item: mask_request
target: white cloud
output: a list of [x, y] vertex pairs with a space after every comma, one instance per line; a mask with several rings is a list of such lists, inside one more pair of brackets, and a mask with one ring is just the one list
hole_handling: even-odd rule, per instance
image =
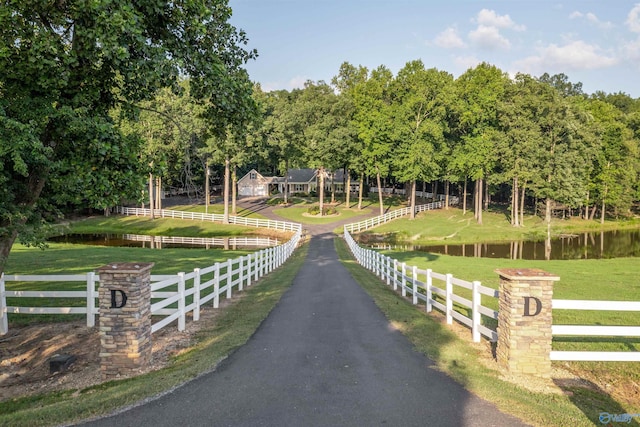
[[445, 30], [436, 36], [434, 43], [438, 46], [444, 48], [462, 48], [466, 47], [465, 43], [460, 37], [456, 29], [452, 27], [450, 27]]
[[569, 16], [570, 19], [585, 19], [590, 23], [602, 29], [608, 29], [614, 26], [611, 22], [607, 21], [602, 21], [594, 14], [590, 12], [584, 14], [578, 11], [573, 11]]
[[538, 55], [534, 55], [519, 61], [514, 64], [518, 70], [530, 73], [536, 73], [557, 70], [561, 71], [605, 68], [615, 65], [619, 62], [615, 57], [607, 56], [601, 53], [601, 49], [597, 46], [588, 44], [583, 41], [574, 41], [561, 46], [555, 44], [551, 44], [545, 47], [537, 48]]
[[286, 90], [290, 91], [294, 89], [299, 89], [303, 88], [305, 83], [310, 79], [302, 76], [295, 76], [286, 82], [280, 81], [274, 81], [263, 83], [261, 84], [263, 92], [269, 92], [277, 90]]
[[469, 39], [477, 46], [481, 48], [493, 50], [496, 49], [509, 49], [511, 45], [508, 39], [501, 35], [498, 28], [490, 26], [480, 25], [477, 29], [469, 33]]
[[473, 68], [482, 62], [481, 60], [473, 56], [458, 56], [454, 58], [454, 63], [460, 68], [466, 71], [468, 69]]
[[640, 3], [637, 3], [631, 10], [628, 15], [626, 22], [625, 22], [630, 31], [637, 33], [640, 33]]
[[527, 28], [523, 25], [518, 25], [511, 19], [509, 15], [498, 15], [495, 11], [486, 9], [482, 9], [478, 14], [475, 20], [480, 26], [484, 26], [500, 28], [510, 29], [518, 31], [523, 31]]

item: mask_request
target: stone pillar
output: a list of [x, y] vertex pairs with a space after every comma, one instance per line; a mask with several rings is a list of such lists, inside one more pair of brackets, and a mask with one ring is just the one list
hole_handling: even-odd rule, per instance
[[559, 277], [538, 269], [501, 269], [495, 271], [500, 275], [498, 323], [498, 342], [496, 351], [498, 364], [512, 374], [519, 375], [531, 375], [549, 379], [551, 375], [551, 363], [549, 355], [551, 350], [552, 335], [551, 331], [552, 323], [552, 309], [553, 281], [559, 281]]
[[150, 271], [154, 263], [114, 263], [99, 268], [96, 272], [100, 275], [99, 298], [99, 309], [101, 348], [100, 356], [101, 362], [101, 376], [103, 380], [108, 380], [129, 375], [150, 362], [151, 354], [151, 300]]

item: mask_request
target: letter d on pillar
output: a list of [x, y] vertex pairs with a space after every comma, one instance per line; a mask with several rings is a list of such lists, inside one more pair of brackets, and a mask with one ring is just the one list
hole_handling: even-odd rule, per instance
[[[111, 295], [111, 308], [123, 308], [126, 304], [128, 298], [124, 291], [120, 290], [112, 290], [110, 291]], [[118, 293], [120, 293], [120, 301], [118, 301], [117, 294]]]
[[[541, 313], [542, 309], [542, 304], [541, 300], [535, 297], [524, 297], [524, 311], [523, 315], [526, 316], [536, 316]], [[533, 313], [531, 311], [531, 301], [533, 301], [535, 305], [535, 309]]]

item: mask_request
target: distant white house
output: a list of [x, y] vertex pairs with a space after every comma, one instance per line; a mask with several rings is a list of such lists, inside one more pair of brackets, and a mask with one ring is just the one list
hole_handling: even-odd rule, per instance
[[237, 182], [239, 196], [252, 197], [265, 197], [270, 195], [272, 188], [276, 187], [278, 179], [277, 177], [266, 177], [262, 175], [254, 169], [252, 169], [241, 178]]
[[[266, 177], [253, 169], [239, 179], [237, 183], [239, 196], [252, 197], [266, 197], [275, 192], [284, 193], [285, 185], [288, 185], [289, 194], [318, 192], [318, 178], [316, 169], [306, 168], [304, 169], [289, 169], [287, 174], [289, 179], [285, 183], [285, 177]], [[338, 170], [332, 173], [330, 171], [325, 178], [324, 187], [327, 192], [331, 191], [331, 186], [333, 182], [337, 193], [344, 192], [344, 174], [342, 170]]]

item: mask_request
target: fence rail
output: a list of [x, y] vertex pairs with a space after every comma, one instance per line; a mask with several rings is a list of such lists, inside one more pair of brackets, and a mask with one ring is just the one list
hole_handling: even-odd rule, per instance
[[[349, 232], [360, 232], [387, 222], [400, 217], [408, 215], [411, 213], [411, 207], [407, 207], [391, 211], [383, 215], [371, 218], [358, 222], [345, 225], [345, 230]], [[417, 213], [430, 210], [443, 208], [445, 202], [439, 201], [423, 205], [415, 206], [415, 212]]]
[[122, 239], [133, 241], [152, 242], [162, 244], [174, 244], [189, 245], [206, 246], [235, 247], [239, 246], [243, 247], [256, 246], [267, 247], [279, 245], [279, 240], [268, 237], [240, 237], [218, 238], [177, 237], [163, 236], [156, 236], [129, 234], [124, 234]]
[[[477, 281], [470, 282], [453, 277], [453, 275], [436, 273], [430, 269], [424, 270], [414, 266], [409, 266], [374, 250], [360, 247], [349, 233], [367, 229], [409, 213], [411, 208], [404, 208], [378, 217], [344, 226], [344, 238], [356, 260], [364, 267], [373, 272], [389, 285], [393, 285], [394, 290], [400, 290], [402, 296], [411, 296], [413, 304], [424, 301], [426, 311], [431, 312], [434, 307], [445, 314], [447, 323], [451, 324], [454, 319], [471, 328], [474, 342], [480, 341], [482, 335], [497, 342], [497, 332], [493, 325], [497, 326], [498, 312], [482, 305], [482, 295], [499, 299], [499, 290], [483, 286]], [[630, 337], [640, 337], [640, 326], [552, 325], [552, 336]], [[550, 359], [556, 361], [625, 361], [640, 362], [640, 352], [636, 351], [616, 352], [610, 351], [550, 351]], [[640, 311], [640, 302], [613, 301], [571, 300], [553, 299], [552, 310], [573, 310]], [[432, 204], [416, 207], [422, 210], [434, 209], [442, 206], [440, 201]], [[471, 298], [466, 298], [458, 293], [455, 287], [466, 289]], [[468, 312], [467, 316], [454, 309], [454, 306]], [[441, 287], [434, 286], [434, 279], [442, 283]]]
[[[162, 318], [152, 325], [152, 333], [177, 320], [180, 332], [185, 328], [186, 315], [192, 312], [194, 321], [198, 321], [202, 305], [212, 301], [213, 308], [218, 308], [220, 294], [230, 298], [234, 289], [240, 291], [285, 262], [291, 255], [301, 239], [301, 231], [297, 231], [289, 241], [281, 245], [260, 250], [245, 256], [216, 263], [206, 268], [197, 268], [188, 273], [182, 272], [172, 275], [151, 275], [151, 314]], [[80, 275], [0, 275], [0, 334], [6, 334], [8, 330], [8, 314], [85, 314], [87, 326], [91, 327], [95, 326], [95, 316], [99, 314], [99, 308], [96, 304], [98, 293], [96, 286], [100, 280], [100, 276], [91, 272]], [[86, 282], [85, 291], [29, 291], [6, 290], [6, 284], [12, 282], [42, 282], [69, 283]], [[24, 298], [69, 298], [81, 300], [85, 306], [47, 307], [7, 305], [7, 298], [17, 299]]]
[[[442, 274], [434, 272], [430, 269], [424, 270], [414, 266], [409, 266], [376, 251], [360, 247], [347, 230], [345, 225], [344, 238], [357, 261], [364, 267], [372, 271], [396, 291], [400, 291], [403, 296], [410, 296], [414, 305], [424, 302], [426, 311], [430, 312], [435, 308], [445, 313], [447, 324], [452, 324], [454, 319], [471, 328], [473, 341], [478, 343], [483, 335], [493, 341], [497, 341], [497, 334], [496, 330], [485, 324], [497, 322], [498, 312], [482, 305], [482, 295], [497, 298], [498, 291], [481, 285], [479, 281], [470, 282], [454, 277], [450, 274]], [[471, 298], [466, 298], [460, 294], [460, 288], [471, 291]], [[471, 316], [466, 316], [454, 308], [459, 308], [471, 312]], [[496, 320], [487, 322], [483, 317]], [[436, 286], [435, 282], [441, 286]]]
[[[640, 326], [566, 325], [552, 325], [552, 336], [574, 336], [607, 337], [640, 337]], [[551, 351], [550, 359], [556, 361], [609, 361], [640, 362], [640, 352], [628, 351], [621, 352], [607, 351]], [[633, 311], [640, 312], [640, 302], [616, 301], [572, 300], [553, 299], [552, 304], [553, 310], [583, 310], [606, 311]]]
[[[231, 224], [285, 231], [297, 232], [302, 230], [302, 225], [298, 223], [265, 219], [250, 218], [233, 216], [228, 216], [228, 223]], [[184, 211], [157, 209], [153, 209], [154, 217], [208, 221], [217, 222], [224, 222], [224, 215], [220, 214], [212, 214]], [[151, 216], [151, 209], [145, 208], [118, 207], [117, 212], [124, 215], [147, 216]]]

